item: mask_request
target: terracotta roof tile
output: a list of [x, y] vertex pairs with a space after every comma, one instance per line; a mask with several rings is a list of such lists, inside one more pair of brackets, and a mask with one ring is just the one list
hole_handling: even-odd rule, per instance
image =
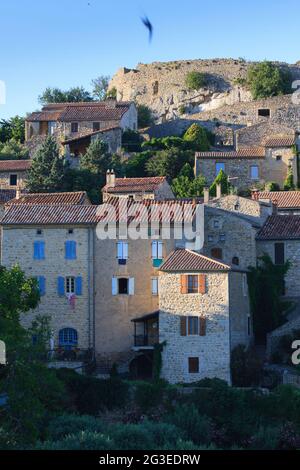
[[205, 256], [197, 253], [190, 250], [182, 249], [177, 249], [170, 254], [160, 268], [161, 271], [181, 271], [185, 272], [194, 271], [227, 271], [231, 270], [231, 267], [217, 260]]
[[21, 195], [19, 199], [13, 199], [9, 201], [7, 205], [16, 204], [33, 204], [38, 205], [42, 204], [47, 205], [62, 204], [79, 205], [88, 204], [89, 202], [86, 192], [83, 191], [79, 192], [73, 192], [51, 193], [35, 193], [25, 194]]
[[72, 142], [75, 142], [92, 136], [105, 133], [113, 130], [120, 129], [122, 129], [118, 126], [111, 126], [98, 130], [99, 131], [88, 132], [81, 134], [75, 137], [73, 137], [62, 142], [63, 145], [66, 145]]
[[221, 158], [228, 159], [248, 159], [265, 158], [265, 149], [262, 147], [252, 147], [250, 148], [242, 148], [235, 151], [223, 151], [201, 152], [196, 152], [196, 158], [201, 159], [223, 159]]
[[4, 204], [16, 197], [16, 190], [6, 189], [0, 189], [0, 204]]
[[31, 166], [31, 160], [0, 160], [0, 171], [4, 172], [9, 171], [24, 171], [28, 170]]
[[145, 192], [149, 192], [153, 191], [159, 187], [163, 183], [166, 181], [166, 177], [146, 177], [142, 178], [116, 178], [114, 187], [107, 185], [102, 189], [103, 192], [106, 191], [109, 193], [116, 193], [121, 192], [119, 193]]
[[256, 200], [271, 200], [275, 205], [280, 209], [288, 208], [286, 209], [299, 208], [300, 210], [300, 191], [275, 191], [273, 192], [265, 191], [252, 192], [252, 198]]
[[300, 239], [300, 216], [294, 215], [277, 215], [268, 217], [267, 221], [257, 235], [257, 240], [285, 240]]
[[264, 146], [267, 147], [271, 148], [282, 147], [290, 147], [294, 145], [295, 143], [295, 136], [291, 136], [287, 135], [288, 136], [284, 136], [270, 137], [264, 141]]

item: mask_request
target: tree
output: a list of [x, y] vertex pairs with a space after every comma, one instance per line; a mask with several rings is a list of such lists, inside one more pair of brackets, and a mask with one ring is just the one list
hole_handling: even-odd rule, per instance
[[190, 143], [192, 149], [196, 151], [205, 151], [209, 150], [210, 146], [209, 140], [206, 132], [205, 129], [198, 125], [199, 124], [194, 123], [188, 128], [183, 137], [184, 141]]
[[289, 168], [287, 174], [286, 178], [284, 182], [284, 190], [286, 191], [290, 191], [295, 189], [294, 179], [293, 176], [293, 172], [292, 168]]
[[64, 159], [60, 156], [56, 140], [53, 136], [48, 136], [43, 144], [37, 150], [32, 160], [32, 164], [28, 176], [27, 185], [26, 185], [30, 192], [53, 192], [61, 190], [64, 178], [65, 170], [65, 164]]
[[126, 152], [139, 152], [141, 149], [142, 138], [139, 132], [134, 131], [130, 129], [128, 129], [123, 132], [122, 139], [122, 146]]
[[291, 92], [291, 74], [288, 69], [284, 69], [268, 61], [264, 61], [260, 63], [251, 65], [248, 70], [247, 81], [254, 99], [261, 99], [273, 96], [285, 94]]
[[0, 120], [0, 142], [5, 143], [13, 139], [20, 143], [24, 143], [25, 139], [25, 118], [19, 116], [15, 116], [8, 120]]
[[43, 105], [54, 103], [75, 102], [89, 102], [93, 101], [93, 97], [91, 96], [90, 92], [86, 90], [82, 87], [75, 87], [64, 91], [58, 88], [52, 88], [48, 87], [39, 97], [39, 102]]
[[86, 152], [80, 159], [80, 165], [81, 169], [89, 171], [96, 174], [105, 174], [108, 168], [111, 161], [111, 156], [108, 151], [108, 145], [100, 139], [96, 139], [90, 144]]
[[175, 148], [171, 148], [167, 150], [158, 151], [152, 158], [150, 158], [145, 165], [146, 171], [149, 176], [165, 176], [170, 179], [173, 179], [177, 177], [185, 163], [190, 163], [188, 164], [193, 165], [194, 155], [194, 151], [183, 151]]
[[192, 72], [187, 73], [185, 80], [186, 87], [190, 90], [199, 90], [199, 89], [204, 87], [207, 83], [207, 79], [206, 74], [200, 72], [194, 71], [190, 71]]
[[216, 196], [216, 192], [217, 184], [221, 184], [221, 191], [223, 195], [226, 194], [228, 194], [230, 190], [230, 183], [228, 182], [228, 178], [224, 171], [221, 169], [219, 173], [215, 179], [209, 190], [211, 196]]
[[13, 139], [12, 139], [4, 143], [0, 143], [0, 160], [26, 159], [30, 158], [29, 157], [29, 149], [19, 142]]
[[93, 89], [92, 93], [96, 100], [102, 101], [106, 98], [107, 94], [108, 87], [110, 79], [110, 76], [109, 76], [102, 75], [97, 78], [92, 80]]
[[150, 126], [153, 124], [153, 118], [152, 113], [149, 107], [141, 104], [137, 106], [138, 118], [138, 128], [142, 129]]

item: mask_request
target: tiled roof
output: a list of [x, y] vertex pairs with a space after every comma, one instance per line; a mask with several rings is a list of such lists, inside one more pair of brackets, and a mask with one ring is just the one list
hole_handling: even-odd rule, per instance
[[0, 204], [4, 204], [16, 197], [16, 190], [6, 189], [0, 189]]
[[160, 268], [161, 271], [203, 271], [227, 271], [232, 270], [230, 266], [216, 260], [197, 253], [190, 250], [182, 249], [177, 249], [170, 254]]
[[203, 159], [209, 159], [207, 158], [218, 159], [222, 158], [229, 159], [248, 159], [265, 158], [265, 149], [262, 147], [252, 147], [250, 148], [242, 148], [235, 151], [230, 151], [226, 152], [222, 151], [202, 152], [196, 152], [196, 158]]
[[257, 240], [285, 240], [300, 239], [300, 216], [296, 215], [277, 215], [268, 217], [267, 221], [259, 232], [257, 236]]
[[120, 120], [122, 117], [128, 110], [131, 104], [130, 102], [117, 102], [113, 104], [107, 100], [102, 102], [91, 102], [71, 103], [51, 104], [43, 107], [41, 112], [35, 112], [26, 118], [26, 120], [31, 122], [38, 121], [60, 121], [64, 122], [81, 121], [95, 121], [116, 120]]
[[146, 177], [142, 178], [116, 178], [114, 187], [107, 185], [102, 189], [103, 192], [116, 193], [120, 192], [121, 193], [145, 192], [149, 192], [153, 191], [159, 187], [163, 183], [166, 181], [166, 177]]
[[51, 193], [43, 193], [25, 194], [21, 195], [19, 199], [13, 199], [8, 202], [8, 205], [15, 204], [33, 204], [38, 205], [42, 204], [47, 205], [63, 204], [78, 205], [82, 205], [90, 201], [88, 201], [86, 192], [82, 191], [80, 192], [73, 192]]
[[295, 143], [295, 136], [286, 135], [286, 136], [269, 137], [269, 138], [264, 141], [265, 148], [266, 147], [272, 148], [281, 147], [290, 147], [294, 145]]
[[0, 160], [0, 172], [13, 171], [24, 171], [28, 170], [31, 166], [31, 160]]
[[10, 205], [4, 215], [1, 222], [2, 225], [43, 225], [70, 224], [74, 225], [79, 224], [97, 224], [97, 206], [95, 205], [45, 205], [17, 204], [15, 205]]
[[280, 209], [286, 208], [290, 209], [295, 208], [300, 208], [300, 191], [276, 191], [272, 192], [266, 191], [256, 191], [252, 193], [252, 198], [256, 200], [271, 200]]
[[88, 132], [81, 134], [75, 137], [73, 137], [62, 142], [63, 145], [66, 145], [73, 142], [76, 142], [83, 139], [94, 136], [95, 135], [102, 134], [113, 130], [120, 129], [122, 129], [118, 126], [111, 126], [98, 130], [99, 131]]

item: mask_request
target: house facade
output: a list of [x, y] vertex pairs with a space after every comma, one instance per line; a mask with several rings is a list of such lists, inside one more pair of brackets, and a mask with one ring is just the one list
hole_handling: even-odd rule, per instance
[[28, 172], [31, 166], [31, 160], [0, 160], [0, 189], [10, 190], [14, 190], [18, 187], [21, 189], [25, 188], [27, 177]]

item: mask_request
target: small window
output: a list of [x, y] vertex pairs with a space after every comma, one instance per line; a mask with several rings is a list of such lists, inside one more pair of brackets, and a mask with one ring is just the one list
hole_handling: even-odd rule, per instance
[[68, 234], [71, 235], [75, 232], [74, 231], [73, 229], [68, 229]]
[[74, 294], [75, 292], [75, 277], [71, 276], [67, 277], [66, 276], [65, 283], [65, 289], [67, 294]]
[[213, 235], [208, 235], [208, 242], [213, 242], [214, 240], [214, 239]]
[[119, 262], [119, 264], [126, 264], [126, 262], [128, 258], [128, 242], [127, 242], [121, 241], [123, 242], [117, 242], [117, 258]]
[[152, 294], [153, 296], [157, 296], [158, 294], [158, 278], [152, 278], [151, 283], [152, 281]]
[[154, 267], [158, 267], [161, 265], [163, 257], [163, 242], [161, 241], [152, 241], [152, 257], [153, 265]]
[[221, 233], [219, 237], [219, 239], [221, 242], [225, 242], [226, 240], [226, 234], [225, 233]]
[[199, 318], [195, 316], [189, 316], [188, 319], [188, 335], [198, 335], [199, 333]]
[[76, 347], [78, 343], [78, 334], [76, 330], [72, 328], [66, 328], [59, 331], [59, 346], [63, 347], [67, 349], [71, 349], [72, 347]]
[[276, 161], [281, 161], [282, 160], [282, 156], [280, 155], [276, 155]]
[[189, 373], [199, 373], [199, 358], [197, 357], [189, 357], [188, 359], [188, 363]]
[[43, 230], [41, 229], [37, 229], [36, 231], [36, 235], [39, 236], [43, 235]]
[[11, 174], [10, 177], [10, 186], [17, 186], [18, 178], [16, 174]]
[[252, 165], [250, 168], [250, 175], [251, 179], [256, 180], [260, 179], [259, 178], [259, 169], [257, 165]]
[[220, 227], [220, 223], [219, 220], [214, 220], [213, 223], [214, 228], [217, 229]]
[[285, 256], [284, 243], [275, 243], [274, 247], [275, 253], [275, 264], [278, 265], [283, 265], [285, 262]]
[[225, 172], [225, 163], [223, 163], [217, 162], [215, 165], [215, 175], [218, 176], [221, 170], [224, 172]]
[[118, 281], [118, 293], [120, 294], [124, 294], [128, 295], [129, 291], [128, 285], [129, 283], [129, 279], [127, 278], [119, 278]]
[[223, 256], [222, 255], [222, 249], [220, 248], [212, 248], [211, 251], [211, 256], [216, 259], [222, 260]]
[[188, 288], [187, 290], [189, 294], [192, 293], [198, 293], [198, 276], [196, 275], [188, 275]]
[[94, 122], [93, 125], [93, 131], [95, 132], [100, 130], [100, 122]]
[[237, 265], [238, 267], [239, 263], [239, 258], [236, 256], [232, 258], [232, 263], [233, 265]]
[[237, 211], [239, 211], [240, 207], [240, 206], [239, 202], [236, 202], [234, 206], [234, 210]]
[[78, 124], [77, 122], [73, 122], [72, 124], [71, 122], [71, 132], [73, 133], [77, 133], [78, 131]]
[[266, 117], [270, 117], [270, 109], [268, 108], [261, 108], [263, 109], [258, 109], [258, 116]]

